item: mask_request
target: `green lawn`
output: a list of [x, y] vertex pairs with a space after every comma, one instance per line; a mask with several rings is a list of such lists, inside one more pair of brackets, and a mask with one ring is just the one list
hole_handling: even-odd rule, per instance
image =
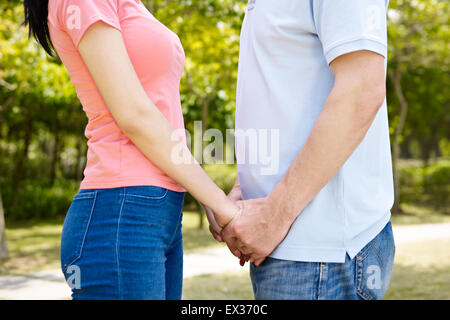
[[[417, 244], [402, 245], [397, 248], [396, 262], [391, 285], [386, 297], [390, 299], [450, 299], [450, 240], [442, 240]], [[0, 274], [23, 274], [48, 269], [59, 268], [59, 245], [62, 226], [62, 220], [35, 222], [7, 223], [7, 236], [11, 259], [0, 263]], [[247, 274], [225, 274], [227, 275], [204, 276], [187, 279], [185, 283], [184, 298], [189, 299], [249, 299], [253, 297], [249, 280]], [[206, 227], [207, 221], [204, 229], [198, 230], [198, 215], [192, 212], [185, 212], [183, 222], [184, 244], [186, 253], [218, 246], [223, 246], [212, 239]], [[449, 222], [450, 217], [446, 216], [425, 208], [410, 206], [404, 206], [405, 215], [392, 217], [394, 225], [426, 223]]]
[[407, 225], [418, 224], [439, 223], [450, 222], [450, 215], [446, 215], [432, 208], [422, 206], [406, 204], [402, 204], [401, 207], [404, 212], [400, 214], [396, 214], [392, 216], [392, 223], [395, 225]]
[[[34, 272], [49, 269], [59, 268], [59, 247], [63, 221], [62, 220], [36, 221], [8, 223], [6, 232], [10, 254], [10, 259], [0, 263], [0, 274], [21, 274]], [[184, 212], [183, 222], [184, 248], [185, 253], [220, 246], [224, 246], [212, 238], [207, 227], [208, 223], [205, 217], [204, 229], [198, 229], [199, 218], [197, 213], [190, 212]]]
[[[446, 300], [450, 299], [450, 239], [436, 241], [426, 242], [415, 244], [407, 244], [398, 246], [395, 261], [390, 287], [384, 299], [441, 299]], [[184, 286], [183, 299], [217, 299], [221, 300], [234, 299], [253, 299], [251, 284], [247, 271], [242, 273], [200, 276], [184, 280]]]

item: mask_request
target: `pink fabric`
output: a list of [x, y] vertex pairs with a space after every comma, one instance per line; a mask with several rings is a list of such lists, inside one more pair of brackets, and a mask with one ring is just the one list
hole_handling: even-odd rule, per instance
[[158, 168], [147, 158], [136, 147], [119, 129], [94, 82], [77, 49], [78, 45], [87, 29], [95, 22], [101, 21], [121, 31], [129, 55], [140, 81], [148, 96], [164, 115], [175, 129], [184, 129], [184, 125], [179, 92], [179, 86], [184, 67], [185, 59], [183, 48], [177, 35], [156, 20], [139, 0], [49, 0], [49, 25], [51, 38], [57, 52], [68, 71], [84, 110], [89, 120], [85, 132], [88, 142], [88, 153], [84, 179], [80, 189], [113, 188], [127, 186], [144, 186], [148, 185], [161, 187], [176, 191], [185, 191], [182, 187]]

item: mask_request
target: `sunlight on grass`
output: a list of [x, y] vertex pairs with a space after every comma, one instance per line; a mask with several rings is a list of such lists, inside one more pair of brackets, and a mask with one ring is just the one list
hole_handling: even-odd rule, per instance
[[403, 213], [392, 215], [392, 221], [393, 225], [407, 225], [418, 224], [439, 223], [450, 222], [450, 215], [446, 215], [439, 211], [432, 208], [422, 206], [407, 204], [402, 204]]
[[385, 298], [390, 299], [450, 299], [450, 239], [439, 240], [410, 244], [398, 245], [397, 250], [391, 284]]
[[199, 222], [199, 214], [195, 212], [185, 211], [183, 214], [183, 244], [185, 253], [189, 253], [194, 251], [212, 248], [217, 247], [225, 246], [225, 244], [219, 243], [213, 239], [209, 231], [207, 218], [205, 216], [204, 220], [204, 227], [201, 229], [198, 228]]
[[[63, 221], [61, 220], [49, 220], [51, 221], [31, 222], [19, 222], [7, 224], [7, 228], [6, 232], [10, 254], [10, 259], [0, 262], [0, 274], [22, 274], [51, 269], [55, 269], [60, 267], [60, 239]], [[205, 217], [203, 229], [198, 229], [199, 219], [198, 213], [186, 211], [183, 217], [184, 248], [185, 254], [197, 250], [226, 246], [215, 241], [210, 234], [206, 218]]]
[[[450, 249], [450, 239], [444, 240], [433, 241], [411, 244], [404, 244], [397, 247], [396, 253], [395, 264], [389, 289], [384, 299], [450, 299]], [[183, 299], [216, 299], [220, 300], [237, 299], [253, 299], [251, 283], [247, 272], [240, 273], [200, 276], [184, 280], [184, 284]]]
[[0, 263], [0, 274], [20, 274], [55, 268], [59, 268], [59, 256], [60, 238], [62, 227], [62, 221], [56, 220], [54, 221], [22, 223], [18, 224], [7, 225], [6, 236], [7, 236], [10, 259]]
[[215, 275], [206, 275], [189, 278], [184, 280], [183, 297], [184, 300], [203, 300], [207, 299], [222, 300], [231, 300], [236, 299], [249, 300], [253, 300], [253, 293], [248, 272], [242, 271], [243, 272]]
[[[413, 244], [405, 244], [398, 246], [391, 285], [386, 296], [387, 299], [450, 299], [450, 239]], [[59, 247], [63, 220], [53, 220], [55, 221], [7, 223], [7, 237], [11, 258], [0, 263], [0, 274], [22, 274], [49, 269], [59, 268]], [[234, 274], [201, 276], [185, 280], [184, 298], [189, 299], [253, 299], [250, 281], [247, 272]], [[207, 227], [208, 223], [205, 218], [203, 229], [198, 229], [198, 214], [193, 212], [185, 211], [183, 221], [183, 229], [185, 253], [222, 246], [212, 238]], [[450, 218], [430, 210], [409, 206], [406, 215], [393, 217], [394, 225], [440, 222], [447, 222]]]

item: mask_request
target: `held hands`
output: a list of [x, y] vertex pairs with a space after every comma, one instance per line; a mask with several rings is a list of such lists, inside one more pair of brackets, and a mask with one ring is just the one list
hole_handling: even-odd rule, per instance
[[[223, 229], [216, 220], [216, 214], [208, 207], [204, 206], [205, 211], [209, 222], [209, 229], [212, 235], [216, 241], [221, 242], [225, 242], [222, 236]], [[242, 200], [241, 191], [238, 182], [236, 183], [230, 192], [227, 196], [228, 200], [231, 200], [231, 202], [236, 203]], [[230, 246], [231, 243], [226, 242], [229, 249], [236, 257], [241, 258], [241, 265], [243, 265], [246, 261], [243, 254], [235, 247]], [[234, 216], [235, 219], [239, 214], [239, 213]]]
[[258, 266], [264, 261], [283, 240], [289, 231], [292, 221], [284, 217], [283, 213], [269, 197], [256, 199], [238, 202], [242, 209], [242, 214], [223, 229], [222, 234], [222, 238], [233, 247], [237, 247], [240, 252], [249, 257], [251, 262]]
[[283, 215], [283, 211], [271, 197], [242, 201], [239, 185], [236, 185], [227, 197], [234, 202], [241, 208], [240, 214], [239, 212], [228, 225], [222, 228], [215, 222], [214, 215], [212, 211], [206, 208], [207, 215], [210, 222], [210, 230], [213, 236], [216, 240], [221, 242], [225, 241], [228, 247], [233, 254], [240, 259], [241, 266], [247, 261], [254, 262], [257, 266], [261, 264], [270, 253], [280, 244], [287, 234], [293, 221]]

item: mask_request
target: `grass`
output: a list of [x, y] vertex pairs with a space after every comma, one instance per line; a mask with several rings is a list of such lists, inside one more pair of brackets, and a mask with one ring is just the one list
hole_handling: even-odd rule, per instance
[[239, 273], [233, 273], [214, 275], [204, 275], [186, 279], [184, 280], [183, 289], [183, 300], [203, 300], [207, 299], [222, 300], [233, 300], [237, 299], [242, 300], [253, 300], [253, 293], [250, 280], [248, 273], [243, 271]]
[[[394, 268], [389, 289], [384, 298], [389, 300], [392, 299], [439, 299], [446, 300], [450, 299], [450, 250], [450, 239], [432, 241], [413, 244], [407, 244], [399, 245], [397, 249]], [[184, 280], [184, 284], [183, 299], [216, 299], [220, 300], [237, 299], [249, 300], [253, 298], [251, 283], [247, 272], [240, 273], [200, 276]]]
[[[7, 223], [7, 228], [6, 233], [10, 255], [10, 259], [0, 262], [0, 275], [9, 274], [24, 274], [51, 269], [56, 269], [60, 267], [60, 239], [62, 228], [63, 220], [59, 219], [54, 220], [18, 222]], [[208, 223], [205, 217], [204, 229], [198, 229], [199, 218], [197, 213], [186, 211], [184, 214], [183, 220], [184, 250], [186, 254], [196, 250], [206, 249], [224, 245], [215, 241], [211, 236], [207, 227]]]
[[6, 235], [10, 257], [7, 261], [0, 262], [0, 274], [20, 274], [29, 273], [42, 270], [53, 269], [59, 267], [59, 255], [60, 239], [62, 227], [62, 220], [52, 220], [54, 221], [28, 222], [15, 223], [11, 225], [7, 223]]
[[[391, 285], [386, 297], [388, 299], [450, 299], [450, 253], [448, 249], [450, 245], [450, 240], [441, 240], [416, 244], [405, 244], [398, 247]], [[0, 263], [0, 274], [24, 274], [49, 269], [59, 268], [59, 248], [62, 220], [37, 221], [7, 223], [7, 237], [11, 258]], [[184, 299], [253, 299], [249, 275], [245, 273], [203, 276], [185, 279]], [[198, 217], [197, 213], [187, 211], [184, 214], [183, 225], [185, 253], [206, 249], [223, 245], [213, 240], [208, 231], [206, 220], [204, 229], [197, 229]], [[394, 225], [446, 222], [450, 222], [450, 217], [426, 208], [414, 206], [404, 206], [405, 214], [394, 216], [393, 221]]]
[[392, 217], [392, 221], [393, 225], [407, 225], [420, 224], [437, 223], [441, 223], [450, 222], [450, 215], [446, 215], [432, 208], [416, 205], [406, 204], [402, 204], [403, 213], [399, 214], [394, 214]]
[[444, 239], [411, 244], [406, 244], [398, 246], [391, 284], [385, 297], [387, 299], [435, 299], [450, 300], [450, 239]]
[[199, 214], [191, 211], [185, 211], [183, 214], [183, 241], [184, 253], [189, 253], [195, 251], [211, 248], [217, 247], [224, 246], [224, 244], [219, 243], [213, 239], [209, 231], [208, 224], [206, 217], [204, 217], [204, 227], [201, 229], [198, 228], [199, 222]]

